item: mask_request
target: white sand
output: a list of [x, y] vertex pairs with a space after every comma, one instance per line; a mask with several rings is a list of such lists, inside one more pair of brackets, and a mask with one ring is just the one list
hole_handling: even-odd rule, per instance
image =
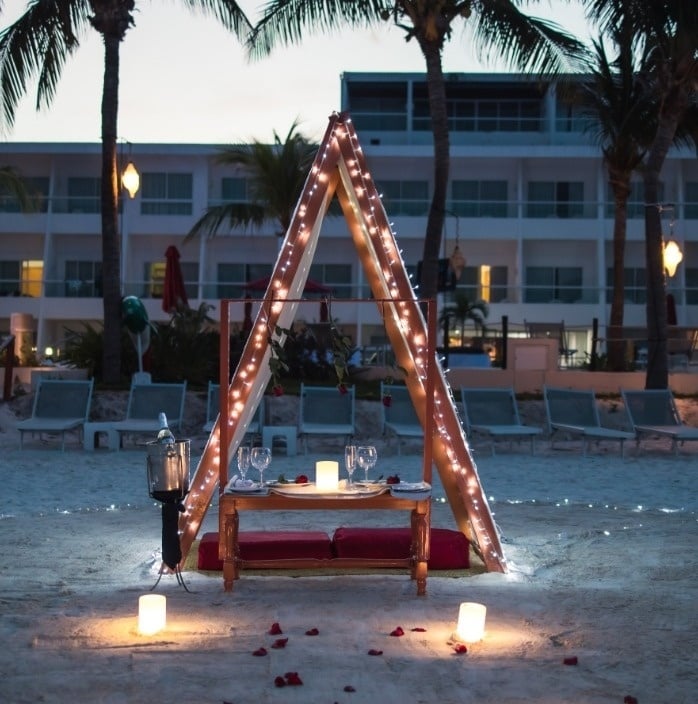
[[[22, 453], [8, 410], [0, 406], [0, 479], [3, 489], [0, 529], [6, 556], [0, 572], [0, 702], [177, 702], [255, 704], [265, 702], [438, 704], [539, 702], [547, 704], [621, 704], [629, 694], [643, 704], [694, 702], [698, 688], [698, 634], [696, 448], [685, 447], [677, 458], [660, 442], [645, 453], [621, 460], [614, 445], [581, 458], [577, 442], [553, 450], [543, 441], [537, 457], [505, 447], [493, 458], [485, 447], [475, 453], [479, 472], [504, 540], [510, 572], [455, 579], [429, 575], [426, 597], [420, 597], [406, 575], [288, 578], [243, 575], [232, 593], [223, 593], [222, 578], [186, 572], [188, 594], [168, 575], [155, 590], [168, 596], [168, 629], [154, 638], [136, 634], [137, 599], [155, 583], [160, 562], [160, 507], [147, 496], [143, 449], [90, 453], [34, 442]], [[289, 514], [244, 514], [241, 529], [272, 529], [305, 526], [331, 530], [343, 524], [393, 525], [400, 516], [298, 512]], [[488, 606], [487, 636], [463, 655], [456, 654], [451, 637], [460, 601], [480, 601]], [[416, 479], [421, 467], [418, 455], [392, 456], [383, 451], [377, 470]], [[316, 454], [288, 459], [276, 455], [269, 475], [312, 468]], [[436, 501], [433, 525], [454, 528], [449, 507]], [[304, 686], [275, 688], [275, 676], [297, 671]], [[284, 649], [269, 648], [276, 638], [267, 632], [278, 621], [289, 640]], [[218, 530], [215, 505], [207, 516], [203, 530]], [[388, 635], [399, 625], [406, 631], [402, 638]], [[563, 658], [578, 657], [577, 666], [563, 665]], [[304, 635], [311, 627], [320, 630], [317, 638]], [[384, 651], [379, 657], [367, 655], [370, 648]], [[262, 645], [268, 656], [251, 656]], [[435, 481], [435, 498], [443, 494]]]

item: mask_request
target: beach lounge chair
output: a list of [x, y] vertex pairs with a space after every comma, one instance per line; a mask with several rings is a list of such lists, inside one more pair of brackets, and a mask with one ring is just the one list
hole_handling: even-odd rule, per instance
[[495, 442], [499, 439], [529, 439], [532, 455], [535, 451], [535, 438], [542, 433], [543, 428], [522, 424], [513, 388], [471, 388], [461, 387], [460, 391], [464, 414], [464, 424], [467, 434], [477, 433], [488, 436], [491, 442], [492, 455], [495, 455]]
[[624, 456], [624, 441], [635, 439], [635, 433], [620, 429], [605, 427], [601, 425], [595, 394], [592, 390], [575, 390], [545, 386], [544, 391], [545, 404], [548, 426], [551, 438], [551, 446], [556, 432], [561, 432], [582, 437], [582, 454], [586, 455], [588, 440], [619, 442], [620, 446], [621, 456]]
[[176, 438], [181, 434], [186, 393], [186, 381], [179, 383], [131, 383], [126, 416], [122, 421], [92, 423], [85, 425], [85, 449], [94, 449], [96, 437], [99, 432], [107, 432], [110, 449], [119, 450], [123, 445], [123, 440], [125, 435], [147, 435], [154, 440], [159, 428], [158, 414], [162, 411], [166, 414], [169, 426]]
[[93, 388], [93, 380], [50, 379], [39, 377], [30, 418], [18, 422], [17, 427], [20, 433], [20, 449], [23, 449], [24, 432], [43, 434], [61, 435], [61, 451], [65, 449], [65, 432], [76, 431], [80, 434], [89, 414]]
[[[396, 386], [381, 382], [381, 410], [383, 435], [397, 437], [398, 455], [401, 451], [401, 440], [411, 438], [423, 438], [424, 432], [408, 390], [406, 386]], [[389, 405], [385, 400], [389, 397]]]
[[[207, 418], [202, 430], [207, 433], [211, 432], [219, 414], [220, 402], [220, 385], [209, 381], [207, 401]], [[264, 423], [264, 397], [262, 397], [253, 418], [250, 423], [247, 429], [247, 434], [256, 435], [261, 435]]]
[[682, 420], [679, 413], [671, 389], [658, 389], [656, 390], [640, 390], [636, 391], [622, 390], [621, 393], [628, 416], [637, 436], [637, 444], [639, 449], [641, 438], [653, 436], [670, 437], [674, 453], [678, 453], [680, 443], [698, 440], [698, 428], [686, 425]]
[[345, 393], [341, 393], [336, 386], [327, 387], [309, 386], [301, 384], [300, 392], [299, 421], [298, 433], [306, 453], [308, 436], [313, 435], [335, 436], [341, 445], [347, 444], [355, 434], [355, 394], [353, 386], [347, 388]]

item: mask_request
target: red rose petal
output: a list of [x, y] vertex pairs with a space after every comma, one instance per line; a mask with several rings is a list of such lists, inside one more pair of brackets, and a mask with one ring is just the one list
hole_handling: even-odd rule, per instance
[[303, 684], [303, 683], [299, 676], [297, 672], [288, 672], [285, 674], [286, 682], [289, 686], [299, 686]]
[[624, 704], [638, 704], [638, 699], [630, 695], [626, 695], [623, 700]]
[[271, 635], [279, 635], [283, 633], [283, 632], [278, 622], [274, 622], [270, 628], [269, 633]]
[[578, 660], [577, 656], [569, 656], [571, 657], [566, 657], [562, 660], [564, 665], [575, 666], [578, 664]]
[[305, 635], [310, 636], [315, 636], [319, 635], [319, 630], [315, 627], [310, 629], [305, 632]]
[[348, 692], [354, 692], [356, 691], [354, 687], [350, 685], [346, 685], [343, 689], [343, 691]]
[[455, 645], [454, 649], [457, 654], [464, 654], [468, 652], [467, 647], [465, 644], [460, 643]]
[[401, 626], [397, 626], [390, 634], [390, 636], [399, 637], [404, 635], [404, 631]]
[[410, 630], [413, 632], [426, 632], [426, 629], [422, 627], [415, 627]]
[[285, 647], [288, 641], [288, 638], [282, 638], [274, 641], [274, 642], [271, 646], [271, 648], [276, 649], [281, 649]]
[[252, 653], [254, 657], [255, 656], [259, 656], [258, 657], [267, 655], [267, 651], [264, 647], [260, 647]]
[[274, 683], [276, 687], [282, 687], [286, 686], [286, 682], [283, 676], [278, 676], [274, 678]]
[[371, 649], [368, 652], [369, 655], [374, 656], [379, 656], [383, 654], [383, 650]]

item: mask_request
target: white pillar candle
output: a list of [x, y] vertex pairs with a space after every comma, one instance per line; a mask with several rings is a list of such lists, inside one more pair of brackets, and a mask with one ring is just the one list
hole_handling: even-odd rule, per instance
[[339, 479], [339, 463], [335, 461], [318, 461], [316, 464], [316, 486], [318, 490], [329, 491], [337, 491]]
[[152, 594], [139, 596], [138, 623], [138, 630], [141, 635], [153, 635], [164, 629], [166, 625], [166, 597], [162, 595]]
[[483, 639], [485, 626], [486, 614], [486, 606], [482, 604], [471, 602], [465, 602], [460, 604], [456, 634], [457, 638], [462, 641], [472, 643], [477, 642]]

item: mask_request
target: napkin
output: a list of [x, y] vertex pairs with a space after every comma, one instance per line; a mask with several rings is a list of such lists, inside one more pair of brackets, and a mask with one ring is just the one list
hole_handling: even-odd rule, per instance
[[253, 489], [259, 486], [257, 483], [252, 480], [248, 479], [243, 479], [237, 475], [233, 475], [233, 476], [228, 483], [227, 489]]

